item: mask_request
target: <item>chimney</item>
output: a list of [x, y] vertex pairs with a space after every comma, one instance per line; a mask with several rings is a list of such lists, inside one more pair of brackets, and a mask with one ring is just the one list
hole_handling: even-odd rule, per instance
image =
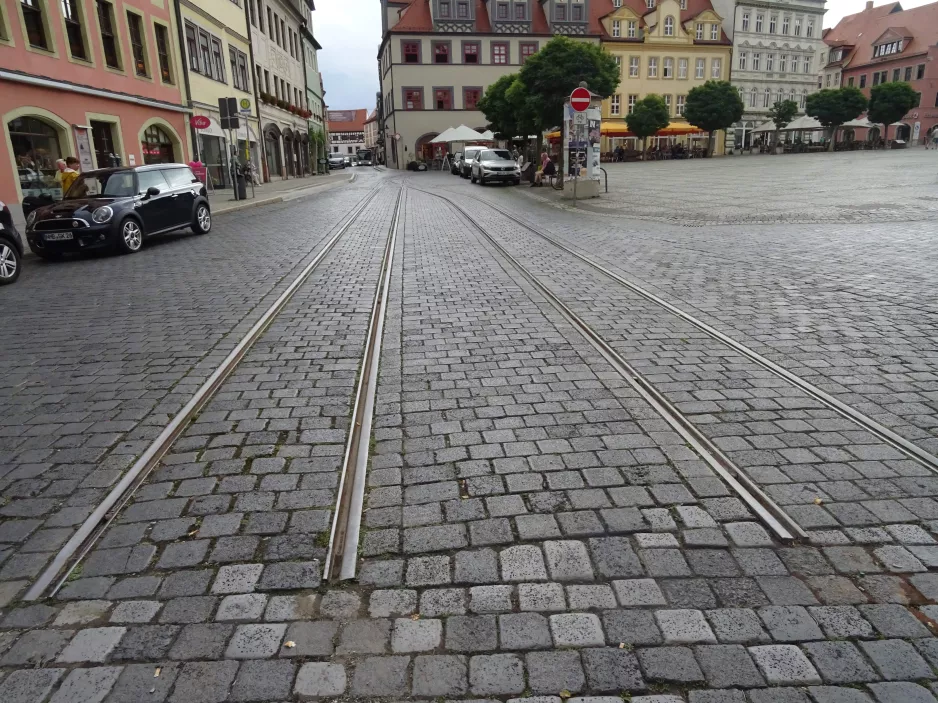
[[870, 10], [873, 9], [873, 0], [867, 0], [866, 5], [866, 10]]

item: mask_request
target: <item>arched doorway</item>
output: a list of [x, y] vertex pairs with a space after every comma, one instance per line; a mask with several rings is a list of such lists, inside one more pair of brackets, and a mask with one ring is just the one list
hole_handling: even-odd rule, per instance
[[900, 123], [894, 127], [895, 134], [892, 139], [897, 140], [910, 141], [911, 135], [911, 128], [908, 124]]
[[283, 141], [283, 149], [285, 158], [286, 176], [291, 178], [296, 176], [295, 161], [295, 154], [294, 135], [292, 130], [288, 128], [282, 131]]
[[176, 163], [173, 140], [165, 130], [158, 125], [151, 125], [144, 130], [142, 137], [141, 147], [145, 164]]
[[271, 123], [264, 128], [264, 143], [268, 174], [268, 180], [281, 178], [283, 173], [280, 140], [281, 134], [279, 129], [276, 125]]
[[[430, 144], [430, 141], [439, 135], [439, 131], [425, 134], [420, 137], [416, 140], [414, 149], [415, 157], [426, 162], [430, 161], [434, 158], [436, 147], [442, 152], [446, 145], [438, 145]], [[440, 158], [443, 157], [441, 153]]]
[[299, 154], [300, 167], [302, 175], [311, 175], [310, 162], [310, 150], [309, 135], [305, 133], [301, 133], [297, 132], [297, 147]]
[[881, 131], [878, 126], [874, 126], [868, 130], [867, 139], [871, 143], [875, 144], [880, 140]]
[[40, 117], [32, 116], [21, 116], [8, 121], [7, 128], [9, 133], [21, 191], [24, 198], [31, 196], [47, 199], [57, 200], [62, 198], [62, 191], [60, 185], [55, 179], [57, 170], [55, 161], [66, 156], [59, 129]]

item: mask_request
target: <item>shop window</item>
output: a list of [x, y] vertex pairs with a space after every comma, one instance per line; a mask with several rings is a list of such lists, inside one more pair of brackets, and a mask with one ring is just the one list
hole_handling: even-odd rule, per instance
[[114, 141], [112, 124], [107, 122], [95, 121], [90, 122], [93, 147], [95, 152], [98, 168], [105, 168], [120, 165], [120, 156], [117, 152]]
[[65, 24], [70, 53], [73, 58], [84, 60], [88, 60], [83, 33], [81, 11], [78, 0], [62, 0], [62, 11]]
[[464, 90], [463, 101], [464, 109], [473, 110], [477, 108], [477, 105], [482, 95], [482, 90], [478, 88], [465, 88]]
[[502, 42], [492, 42], [492, 63], [498, 65], [509, 64], [509, 44]]
[[534, 55], [538, 50], [538, 44], [535, 42], [523, 42], [520, 44], [521, 64], [525, 63], [527, 59]]
[[168, 134], [160, 127], [156, 125], [152, 125], [145, 130], [141, 144], [145, 164], [174, 163], [176, 160], [172, 141]]
[[436, 110], [451, 110], [453, 106], [452, 88], [446, 88], [444, 89], [434, 89], [434, 106]]
[[146, 50], [142, 27], [142, 20], [139, 14], [128, 11], [127, 18], [136, 75], [144, 77], [148, 77], [148, 72], [146, 58]]
[[8, 122], [7, 127], [9, 132], [21, 190], [23, 196], [50, 197], [55, 200], [61, 199], [62, 195], [61, 187], [56, 184], [55, 177], [57, 171], [55, 163], [57, 159], [64, 158], [57, 130], [48, 123], [38, 117], [21, 117]]
[[420, 44], [417, 42], [405, 42], [403, 45], [403, 51], [404, 63], [413, 64], [420, 63]]
[[21, 5], [23, 20], [25, 25], [27, 37], [30, 45], [43, 50], [49, 50], [49, 45], [43, 13], [42, 0], [21, 0]]
[[170, 42], [167, 28], [164, 25], [156, 23], [154, 26], [158, 59], [161, 79], [163, 83], [173, 84], [170, 57]]
[[434, 63], [439, 64], [450, 64], [450, 43], [435, 43], [433, 48], [434, 58]]

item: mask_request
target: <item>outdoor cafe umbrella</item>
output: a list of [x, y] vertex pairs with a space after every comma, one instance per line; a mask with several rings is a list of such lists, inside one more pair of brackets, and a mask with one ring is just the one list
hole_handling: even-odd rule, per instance
[[432, 144], [435, 143], [447, 143], [454, 140], [451, 135], [456, 131], [454, 128], [450, 127], [429, 142]]
[[448, 136], [448, 141], [453, 142], [471, 142], [488, 141], [485, 136], [474, 130], [464, 125], [462, 125], [452, 130], [452, 133]]

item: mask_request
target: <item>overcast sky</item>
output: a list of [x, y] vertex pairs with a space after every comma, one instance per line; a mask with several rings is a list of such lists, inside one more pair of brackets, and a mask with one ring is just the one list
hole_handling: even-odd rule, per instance
[[[316, 11], [313, 15], [315, 36], [324, 49], [319, 54], [320, 68], [323, 74], [326, 93], [326, 101], [330, 109], [350, 109], [365, 108], [371, 111], [375, 106], [375, 95], [378, 91], [377, 50], [381, 40], [380, 0], [315, 0]], [[842, 17], [863, 10], [866, 0], [827, 0], [824, 27], [833, 27]], [[931, 0], [900, 0], [905, 10], [924, 4]], [[876, 5], [885, 4], [885, 0], [875, 0]]]

